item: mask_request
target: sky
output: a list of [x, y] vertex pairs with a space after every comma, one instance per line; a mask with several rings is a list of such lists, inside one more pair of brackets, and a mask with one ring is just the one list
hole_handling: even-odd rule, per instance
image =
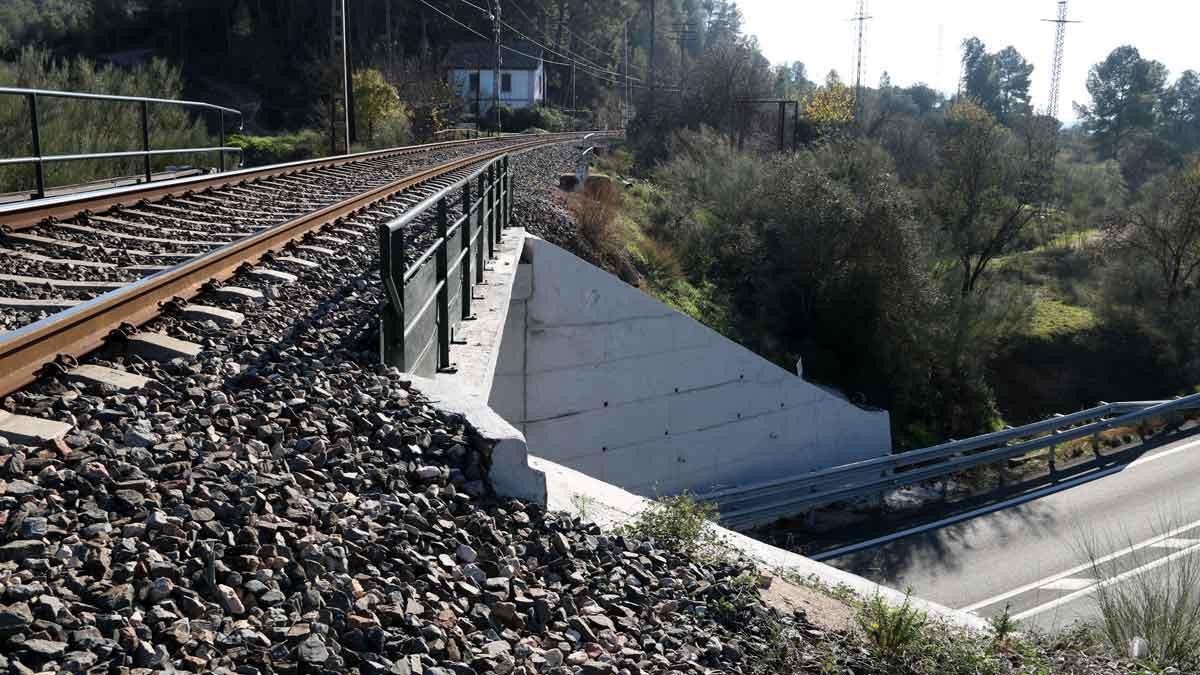
[[[1031, 91], [1034, 106], [1040, 110], [1048, 100], [1055, 26], [1039, 20], [1057, 16], [1057, 0], [867, 0], [867, 14], [873, 17], [867, 24], [864, 81], [874, 86], [885, 69], [895, 85], [905, 86], [921, 81], [950, 94], [956, 90], [961, 41], [970, 36], [980, 37], [992, 53], [1012, 44], [1034, 67]], [[1060, 95], [1060, 120], [1075, 120], [1071, 102], [1089, 103], [1086, 82], [1089, 67], [1105, 58], [1113, 48], [1127, 43], [1137, 47], [1144, 58], [1158, 59], [1168, 67], [1170, 82], [1186, 69], [1200, 70], [1200, 55], [1195, 36], [1200, 17], [1200, 3], [1193, 0], [1141, 0], [1132, 3], [1113, 0], [1070, 0], [1067, 18], [1084, 21], [1067, 27], [1062, 91]], [[837, 70], [845, 82], [853, 83], [855, 26], [849, 19], [856, 14], [856, 0], [738, 0], [746, 31], [757, 36], [765, 55], [774, 63], [803, 61], [810, 80], [821, 83], [832, 68]], [[939, 58], [939, 27], [942, 37]]]

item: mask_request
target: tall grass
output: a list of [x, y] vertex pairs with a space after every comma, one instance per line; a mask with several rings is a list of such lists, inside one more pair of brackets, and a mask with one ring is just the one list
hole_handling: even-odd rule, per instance
[[[12, 62], [0, 62], [0, 85], [66, 91], [175, 99], [183, 94], [183, 81], [179, 69], [158, 58], [130, 70], [98, 65], [83, 57], [68, 60], [56, 59], [47, 51], [26, 46]], [[41, 153], [49, 155], [141, 150], [142, 144], [139, 103], [38, 97]], [[151, 147], [157, 149], [216, 146], [216, 138], [207, 131], [205, 114], [215, 126], [216, 112], [191, 111], [177, 106], [151, 104], [148, 111]], [[118, 176], [137, 175], [142, 171], [142, 158], [132, 158], [48, 163], [46, 167], [46, 187], [68, 185]], [[27, 100], [19, 96], [0, 96], [0, 157], [28, 156], [32, 154], [30, 114]], [[30, 165], [0, 167], [0, 192], [28, 190], [34, 185], [34, 168]], [[172, 165], [216, 166], [216, 154], [198, 154], [156, 155], [150, 164], [155, 172]]]
[[[1149, 659], [1162, 667], [1173, 666], [1194, 673], [1200, 666], [1200, 556], [1181, 550], [1169, 550], [1164, 556], [1163, 549], [1154, 546], [1136, 548], [1132, 537], [1085, 533], [1080, 539], [1080, 547], [1091, 568], [1092, 574], [1099, 582], [1093, 597], [1099, 612], [1099, 628], [1107, 642], [1115, 651], [1127, 653], [1134, 638], [1144, 638], [1149, 644]], [[1177, 528], [1178, 518], [1161, 518], [1157, 532], [1171, 532]], [[1127, 555], [1108, 559], [1108, 552], [1133, 548]], [[1151, 567], [1135, 574], [1130, 570], [1140, 570], [1147, 566]]]

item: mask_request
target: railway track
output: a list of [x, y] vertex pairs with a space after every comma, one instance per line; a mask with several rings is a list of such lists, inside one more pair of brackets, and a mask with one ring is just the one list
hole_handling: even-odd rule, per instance
[[[222, 323], [240, 322], [240, 313], [279, 284], [289, 283], [363, 234], [373, 234], [373, 218], [392, 218], [479, 164], [500, 155], [577, 138], [577, 133], [546, 136], [450, 142], [116, 189], [0, 209], [0, 332], [0, 365], [0, 396], [8, 395], [36, 380], [48, 367], [64, 374], [77, 369], [74, 361], [115, 337], [158, 353], [184, 348], [161, 336], [139, 332], [138, 327], [167, 311], [194, 320]], [[204, 291], [207, 304], [189, 304], [189, 300]]]

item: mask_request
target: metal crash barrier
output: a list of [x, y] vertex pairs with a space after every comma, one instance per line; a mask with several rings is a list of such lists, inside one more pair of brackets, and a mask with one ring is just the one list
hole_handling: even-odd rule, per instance
[[[461, 322], [472, 318], [472, 286], [482, 282], [485, 259], [493, 259], [503, 230], [510, 224], [512, 211], [510, 162], [507, 154], [493, 160], [425, 200], [394, 220], [379, 225], [381, 273], [388, 305], [382, 313], [380, 333], [382, 362], [413, 373], [455, 372], [449, 356], [454, 330]], [[433, 217], [435, 229], [435, 239], [410, 265], [406, 264], [406, 234], [422, 217]]]

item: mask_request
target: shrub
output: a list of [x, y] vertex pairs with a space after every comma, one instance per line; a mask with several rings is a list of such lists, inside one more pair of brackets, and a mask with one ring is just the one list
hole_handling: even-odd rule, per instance
[[269, 136], [233, 135], [228, 141], [229, 145], [242, 148], [244, 165], [248, 167], [267, 165], [308, 159], [326, 154], [329, 148], [328, 136], [316, 130], [305, 130], [292, 134]]
[[650, 538], [660, 545], [676, 553], [704, 558], [723, 557], [726, 551], [723, 542], [709, 524], [717, 518], [716, 508], [709, 504], [697, 502], [687, 493], [678, 496], [658, 498], [631, 520], [618, 528], [619, 533], [636, 538]]
[[908, 596], [900, 606], [893, 607], [878, 594], [862, 604], [855, 616], [857, 624], [871, 644], [889, 661], [899, 660], [919, 641], [928, 618], [923, 612], [911, 606]]

